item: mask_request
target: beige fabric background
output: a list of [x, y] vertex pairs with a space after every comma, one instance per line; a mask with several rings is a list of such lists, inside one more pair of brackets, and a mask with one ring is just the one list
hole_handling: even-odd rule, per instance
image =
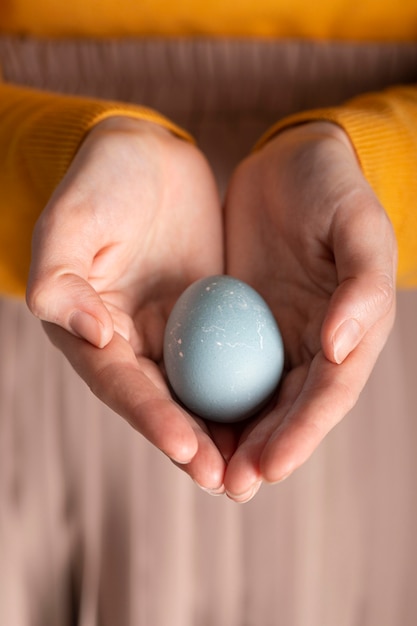
[[[26, 311], [23, 302], [0, 300], [0, 625], [13, 626], [414, 626], [417, 622], [417, 497], [416, 493], [417, 393], [416, 377], [417, 355], [417, 292], [400, 293], [396, 327], [356, 408], [331, 434], [306, 465], [280, 486], [264, 487], [253, 501], [243, 506], [206, 495], [120, 419], [100, 404], [48, 343], [38, 322]], [[301, 43], [180, 41], [37, 42], [4, 38], [0, 40], [0, 61], [6, 79], [45, 88], [135, 101], [154, 106], [191, 130], [210, 158], [223, 191], [232, 168], [269, 124], [290, 111], [317, 105], [336, 103], [355, 93], [389, 84], [417, 81], [417, 46], [355, 46]]]

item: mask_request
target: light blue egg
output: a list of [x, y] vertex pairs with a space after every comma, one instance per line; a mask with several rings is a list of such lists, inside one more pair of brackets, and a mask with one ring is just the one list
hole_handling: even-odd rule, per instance
[[273, 314], [263, 299], [253, 288], [241, 281], [225, 275], [218, 275], [201, 279], [189, 286], [175, 304], [166, 327], [164, 341], [164, 359], [167, 376], [174, 392], [182, 403], [192, 412], [206, 419], [223, 422], [235, 422], [255, 414], [271, 396], [276, 389], [283, 371], [284, 353], [282, 338]]

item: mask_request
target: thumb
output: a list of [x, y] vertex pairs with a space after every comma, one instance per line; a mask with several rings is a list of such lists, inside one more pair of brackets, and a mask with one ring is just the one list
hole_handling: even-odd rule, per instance
[[333, 297], [322, 328], [322, 345], [325, 356], [331, 361], [338, 364], [342, 363], [345, 359], [358, 345], [369, 330], [379, 322], [394, 314], [395, 304], [395, 294], [393, 284], [386, 275], [374, 276], [370, 273], [362, 276], [347, 279], [337, 289]]
[[387, 336], [386, 329], [387, 323], [393, 324], [395, 313], [395, 285], [397, 254], [395, 234], [385, 212], [376, 200], [368, 196], [368, 201], [354, 212], [347, 212], [347, 206], [343, 207], [342, 219], [336, 220], [333, 235], [333, 248], [339, 284], [333, 295], [322, 327], [321, 340], [324, 354], [330, 361], [340, 364], [358, 345], [369, 330], [380, 322], [385, 321], [383, 335]]
[[26, 298], [29, 309], [37, 317], [44, 321], [51, 322], [60, 326], [76, 336], [81, 337], [97, 347], [103, 347], [108, 344], [113, 335], [113, 322], [110, 314], [99, 295], [88, 282], [76, 270], [80, 268], [66, 267], [55, 270], [44, 271], [40, 268], [32, 267], [27, 287]]

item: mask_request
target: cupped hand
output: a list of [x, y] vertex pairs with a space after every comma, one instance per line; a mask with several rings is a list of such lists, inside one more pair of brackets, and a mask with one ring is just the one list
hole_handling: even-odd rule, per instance
[[226, 268], [228, 273], [246, 281], [260, 292], [272, 308], [283, 335], [286, 355], [286, 368], [277, 399], [268, 410], [247, 426], [228, 465], [225, 476], [226, 491], [235, 501], [246, 501], [252, 497], [263, 481], [273, 483], [282, 480], [304, 463], [326, 435], [352, 408], [367, 380], [391, 329], [395, 313], [396, 240], [389, 219], [363, 175], [354, 151], [345, 133], [336, 125], [325, 122], [316, 122], [287, 129], [245, 160], [237, 169], [232, 179], [226, 203]]
[[38, 221], [33, 238], [33, 258], [27, 292], [28, 305], [32, 312], [45, 322], [45, 328], [52, 341], [64, 354], [97, 396], [118, 413], [188, 473], [201, 486], [211, 490], [222, 489], [225, 462], [203, 422], [194, 419], [174, 401], [165, 381], [162, 362], [162, 344], [166, 319], [174, 302], [187, 285], [203, 275], [223, 272], [223, 241], [220, 203], [210, 168], [197, 148], [151, 122], [115, 117], [101, 122], [86, 137], [67, 172]]

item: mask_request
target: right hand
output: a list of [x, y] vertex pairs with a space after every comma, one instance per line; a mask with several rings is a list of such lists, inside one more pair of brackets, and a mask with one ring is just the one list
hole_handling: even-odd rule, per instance
[[64, 177], [38, 220], [33, 237], [33, 257], [27, 291], [27, 300], [30, 310], [43, 321], [48, 336], [63, 353], [96, 395], [182, 468], [202, 487], [211, 491], [222, 491], [225, 462], [202, 420], [196, 420], [174, 401], [165, 380], [162, 362], [163, 333], [170, 310], [180, 294], [190, 283], [202, 276], [223, 272], [221, 208], [215, 184], [209, 167], [198, 149], [155, 124], [122, 117], [114, 117], [100, 123], [88, 134]]

